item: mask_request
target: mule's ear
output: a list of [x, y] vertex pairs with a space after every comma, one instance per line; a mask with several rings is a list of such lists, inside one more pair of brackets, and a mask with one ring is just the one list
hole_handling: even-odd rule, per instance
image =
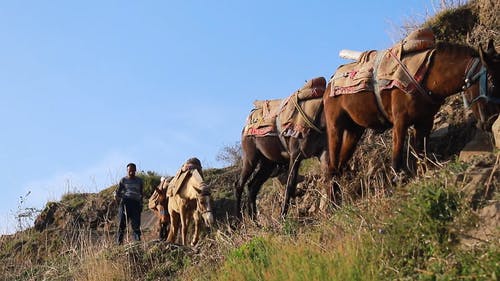
[[497, 54], [497, 52], [494, 45], [493, 39], [489, 39], [486, 52], [488, 55], [493, 56]]
[[[489, 65], [489, 53], [485, 51], [484, 51], [483, 47], [481, 43], [479, 43], [479, 53], [481, 61], [481, 62], [487, 66]], [[490, 41], [491, 43], [491, 40]], [[488, 44], [489, 46], [489, 43]]]
[[155, 191], [159, 194], [163, 193], [162, 192], [157, 185], [155, 188]]

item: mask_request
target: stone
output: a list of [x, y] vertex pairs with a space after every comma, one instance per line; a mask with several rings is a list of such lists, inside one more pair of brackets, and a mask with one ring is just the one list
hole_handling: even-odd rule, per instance
[[447, 136], [449, 132], [449, 124], [447, 123], [443, 123], [438, 127], [430, 134], [430, 138], [441, 138]]
[[495, 143], [496, 148], [499, 149], [500, 149], [500, 115], [496, 120], [492, 126], [492, 132]]
[[481, 130], [476, 130], [474, 138], [469, 142], [468, 142], [460, 153], [459, 160], [464, 161], [468, 161], [477, 156], [485, 156], [489, 155], [493, 153], [493, 145], [489, 134]]

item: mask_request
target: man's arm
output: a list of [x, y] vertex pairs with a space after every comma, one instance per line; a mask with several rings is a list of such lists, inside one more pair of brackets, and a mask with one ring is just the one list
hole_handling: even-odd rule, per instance
[[118, 188], [115, 190], [114, 195], [114, 199], [117, 200], [120, 198], [121, 198], [122, 192], [124, 188], [123, 179], [121, 179], [118, 185]]
[[144, 183], [144, 182], [141, 178], [140, 189], [141, 199], [143, 197]]

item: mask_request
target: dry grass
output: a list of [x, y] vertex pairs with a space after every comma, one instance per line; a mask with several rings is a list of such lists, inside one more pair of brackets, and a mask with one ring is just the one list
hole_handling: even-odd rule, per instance
[[[333, 185], [322, 180], [318, 161], [313, 159], [302, 162], [301, 173], [307, 177], [298, 187], [302, 195], [293, 200], [286, 221], [279, 217], [284, 187], [276, 180], [268, 180], [258, 196], [258, 219], [254, 222], [245, 217], [235, 229], [230, 215], [233, 209], [232, 186], [238, 171], [232, 168], [207, 171], [213, 185], [218, 224], [209, 232], [203, 233], [201, 242], [195, 249], [154, 241], [115, 246], [112, 238], [114, 225], [108, 223], [114, 215], [107, 213], [99, 215], [100, 220], [85, 224], [80, 222], [88, 218], [89, 210], [109, 210], [111, 207], [89, 197], [83, 203], [80, 196], [69, 194], [56, 217], [64, 227], [47, 228], [40, 232], [29, 229], [11, 236], [0, 236], [0, 280], [268, 280], [331, 280], [333, 275], [339, 280], [376, 280], [388, 276], [405, 280], [420, 279], [446, 279], [495, 280], [500, 274], [498, 267], [498, 238], [498, 230], [494, 221], [488, 221], [488, 211], [498, 203], [498, 157], [492, 161], [483, 159], [466, 170], [463, 165], [453, 160], [474, 133], [473, 122], [468, 118], [459, 98], [450, 98], [436, 117], [435, 128], [448, 128], [447, 135], [429, 139], [432, 149], [423, 156], [414, 156], [410, 143], [406, 144], [408, 176], [395, 174], [389, 167], [391, 150], [391, 133], [378, 134], [367, 131], [351, 162], [349, 171], [334, 180], [340, 188], [339, 201], [328, 203], [326, 190]], [[465, 1], [449, 1], [433, 1], [436, 16], [431, 19], [425, 14], [427, 21], [437, 25], [453, 17], [441, 11], [460, 8], [461, 12], [479, 19], [472, 29], [465, 29], [454, 40], [475, 45], [493, 37], [499, 43], [498, 18], [500, 3], [493, 0], [468, 1], [467, 7], [458, 7]], [[439, 226], [451, 241], [434, 241], [435, 221], [418, 221], [427, 216], [424, 208], [432, 205], [428, 198], [441, 193], [452, 199], [457, 194], [468, 193], [469, 197], [462, 201], [457, 216]], [[420, 25], [421, 20], [411, 19], [400, 31], [404, 34]], [[111, 188], [100, 193], [103, 202], [111, 198]], [[480, 238], [455, 248], [455, 243], [472, 237]], [[153, 184], [159, 178], [153, 172], [146, 175]], [[227, 152], [229, 161], [238, 155], [233, 149]], [[460, 30], [448, 22], [445, 29]], [[449, 201], [435, 201], [447, 208]], [[408, 235], [409, 230], [415, 232], [416, 236]], [[86, 205], [84, 212], [78, 209]], [[414, 244], [407, 241], [415, 238]]]

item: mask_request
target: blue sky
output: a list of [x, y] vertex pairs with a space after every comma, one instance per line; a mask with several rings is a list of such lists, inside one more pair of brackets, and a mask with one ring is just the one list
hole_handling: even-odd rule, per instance
[[96, 192], [116, 183], [125, 174], [127, 162], [136, 162], [139, 170], [158, 172], [163, 175], [172, 175], [184, 160], [193, 156], [200, 158], [205, 167], [220, 167], [226, 164], [217, 162], [216, 157], [223, 147], [239, 142], [241, 129], [254, 100], [284, 98], [302, 86], [306, 80], [319, 76], [330, 77], [338, 66], [347, 62], [337, 56], [341, 49], [363, 50], [388, 48], [402, 37], [399, 27], [410, 19], [420, 21], [434, 12], [431, 0], [379, 1], [140, 1], [1, 1], [0, 6], [0, 125], [0, 168], [3, 173], [2, 194], [0, 198], [0, 234], [12, 232], [17, 227], [14, 217], [21, 196], [31, 192], [21, 207], [42, 208], [46, 202], [59, 200], [66, 192]]

